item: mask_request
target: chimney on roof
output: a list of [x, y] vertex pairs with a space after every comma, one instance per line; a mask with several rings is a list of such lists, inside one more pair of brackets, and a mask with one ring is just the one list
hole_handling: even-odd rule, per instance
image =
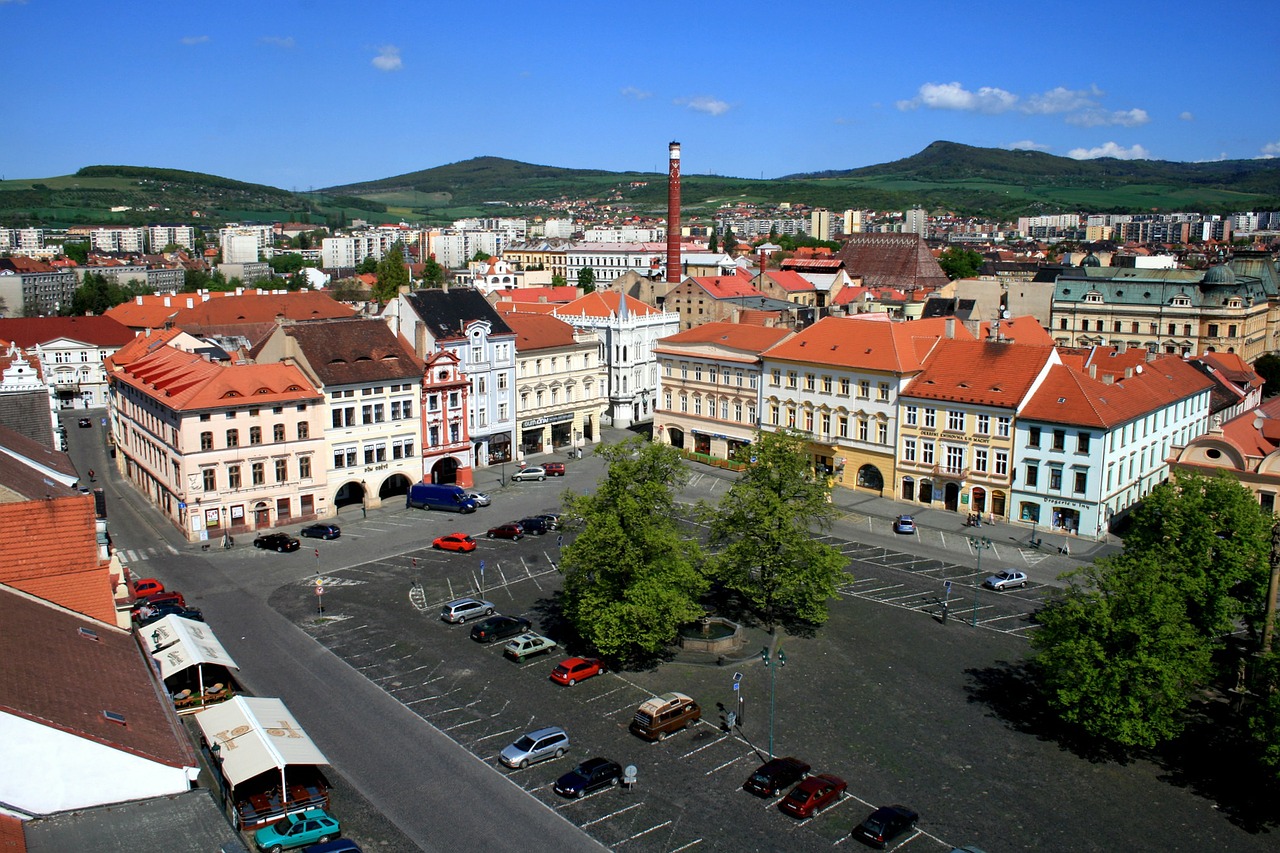
[[237, 287], [235, 290], [235, 295], [239, 296], [244, 294], [244, 288], [242, 287]]
[[1146, 361], [1150, 363], [1155, 361], [1157, 357], [1157, 353], [1153, 350], [1148, 350], [1146, 357]]
[[194, 298], [186, 298], [186, 306], [189, 310], [194, 307]]
[[136, 303], [138, 306], [142, 306], [144, 301], [142, 295], [136, 295]]
[[955, 317], [947, 317], [945, 320], [945, 337], [952, 340], [955, 336]]
[[1093, 379], [1097, 378], [1097, 364], [1090, 364], [1088, 370], [1088, 375]]
[[1114, 383], [1114, 374], [1107, 373], [1102, 376], [1103, 385], [1109, 385]]
[[163, 300], [164, 307], [171, 307], [171, 297], [165, 296]]
[[1134, 368], [1131, 366], [1125, 368], [1124, 374], [1124, 378], [1127, 379], [1132, 378], [1134, 374]]
[[1123, 353], [1127, 351], [1127, 343], [1121, 339], [1116, 345], [1116, 349], [1117, 353]]

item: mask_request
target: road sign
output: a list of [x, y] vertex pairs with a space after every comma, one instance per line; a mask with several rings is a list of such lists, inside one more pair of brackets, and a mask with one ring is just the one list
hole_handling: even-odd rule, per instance
[[946, 580], [944, 584], [945, 591], [949, 593], [951, 589], [951, 585], [952, 585], [950, 580]]
[[733, 681], [735, 685], [740, 682], [743, 676], [742, 672], [735, 672], [733, 676]]
[[740, 683], [736, 681], [732, 683], [732, 687], [733, 691], [738, 692], [740, 689]]
[[485, 567], [485, 561], [480, 559], [479, 563], [479, 567], [482, 572], [484, 571]]
[[320, 585], [316, 585], [315, 591], [317, 596], [322, 596], [324, 593], [324, 588]]
[[318, 587], [322, 586], [323, 584], [323, 579], [318, 577], [314, 580], [314, 584]]
[[558, 547], [562, 547], [563, 543], [563, 536], [558, 534], [557, 539], [557, 545]]

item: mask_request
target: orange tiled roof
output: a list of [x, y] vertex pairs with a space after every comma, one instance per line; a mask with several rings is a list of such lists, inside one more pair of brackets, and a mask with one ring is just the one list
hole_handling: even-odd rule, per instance
[[1198, 361], [1211, 366], [1220, 372], [1230, 381], [1242, 387], [1260, 387], [1263, 383], [1263, 379], [1237, 353], [1221, 352], [1207, 352], [1198, 357]]
[[17, 318], [0, 319], [0, 339], [11, 341], [28, 350], [37, 345], [64, 338], [101, 347], [119, 347], [130, 341], [134, 335], [127, 327], [106, 315], [98, 316]]
[[[999, 329], [1002, 338], [1020, 343], [1053, 346], [1055, 341], [1033, 315], [1000, 320]], [[979, 325], [979, 338], [988, 338], [991, 333], [992, 322], [983, 320]]]
[[219, 326], [271, 322], [279, 318], [299, 320], [346, 318], [356, 314], [353, 307], [335, 300], [326, 293], [318, 291], [299, 291], [275, 293], [231, 295], [227, 298], [197, 302], [193, 307], [180, 309], [174, 319], [174, 324], [181, 327], [200, 326]]
[[1147, 359], [1147, 351], [1143, 348], [1128, 348], [1122, 351], [1115, 347], [1105, 346], [1094, 346], [1085, 359], [1083, 368], [1086, 372], [1096, 367], [1097, 376], [1109, 375], [1115, 378], [1123, 377], [1126, 370], [1145, 363]]
[[782, 289], [790, 293], [811, 292], [815, 291], [814, 284], [794, 270], [784, 270], [767, 271], [765, 275]]
[[0, 529], [15, 531], [57, 531], [54, 536], [13, 536], [0, 539], [0, 582], [102, 621], [115, 623], [114, 590], [108, 565], [100, 560], [95, 532], [96, 515], [93, 495], [78, 494], [35, 500], [0, 503]]
[[759, 354], [772, 347], [791, 334], [791, 330], [784, 327], [768, 327], [756, 325], [722, 322], [709, 322], [661, 339], [656, 342], [655, 351], [666, 351], [663, 345], [708, 343]]
[[567, 285], [556, 287], [549, 286], [543, 287], [516, 288], [500, 291], [504, 300], [523, 303], [532, 302], [537, 303], [544, 299], [548, 303], [568, 304], [578, 297], [577, 287]]
[[626, 311], [632, 316], [658, 314], [662, 312], [632, 297], [613, 291], [602, 290], [591, 293], [558, 308], [557, 315], [563, 317], [580, 316], [585, 315], [591, 317], [606, 317], [618, 314], [621, 300], [626, 299]]
[[[947, 327], [946, 318], [935, 318], [906, 322], [895, 322], [859, 317], [826, 317], [787, 340], [765, 351], [765, 357], [802, 363], [823, 364], [846, 368], [871, 370], [895, 373], [912, 373], [922, 369], [924, 356], [940, 341], [945, 339]], [[972, 337], [961, 324], [952, 322], [953, 333], [972, 342]]]
[[1265, 457], [1280, 447], [1280, 395], [1271, 398], [1256, 408], [1246, 412], [1222, 424], [1222, 437], [1246, 456]]
[[715, 299], [731, 299], [747, 297], [762, 297], [766, 296], [752, 285], [750, 276], [744, 277], [736, 274], [732, 276], [713, 276], [691, 277], [692, 281], [703, 289]]
[[1112, 428], [1213, 387], [1214, 382], [1176, 356], [1164, 356], [1135, 366], [1129, 378], [1122, 376], [1112, 383], [1106, 383], [1063, 365], [1052, 366], [1044, 380], [1019, 413], [1021, 418], [1063, 424]]
[[571, 346], [575, 344], [572, 326], [553, 316], [531, 313], [512, 313], [504, 316], [508, 325], [516, 334], [516, 349], [517, 353]]
[[900, 396], [906, 398], [927, 399], [1014, 409], [1023, 401], [1036, 379], [1050, 361], [1058, 362], [1054, 347], [983, 340], [942, 340], [927, 357], [923, 371], [913, 379]]
[[161, 344], [140, 357], [124, 362], [114, 378], [179, 411], [234, 406], [252, 399], [264, 406], [317, 399], [321, 396], [298, 367], [292, 364], [278, 363], [226, 365], [207, 361], [200, 355]]

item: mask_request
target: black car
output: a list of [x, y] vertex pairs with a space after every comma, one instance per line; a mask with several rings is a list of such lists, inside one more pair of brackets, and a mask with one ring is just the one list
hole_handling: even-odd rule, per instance
[[617, 762], [601, 757], [596, 757], [583, 762], [569, 772], [560, 777], [555, 784], [554, 789], [557, 794], [567, 797], [581, 797], [590, 792], [605, 787], [617, 785], [622, 775], [622, 768]]
[[253, 542], [255, 548], [274, 550], [278, 552], [288, 552], [297, 551], [300, 547], [300, 540], [283, 533], [271, 533], [257, 536]]
[[852, 829], [851, 835], [863, 843], [883, 850], [893, 840], [916, 825], [918, 820], [918, 814], [913, 810], [901, 804], [877, 808], [866, 820]]
[[325, 523], [316, 523], [303, 528], [299, 532], [300, 537], [313, 538], [317, 538], [325, 540], [333, 540], [341, 537], [341, 530], [337, 525]]
[[147, 609], [139, 610], [135, 618], [138, 627], [143, 627], [159, 620], [169, 615], [175, 615], [195, 621], [204, 622], [202, 611], [197, 608], [189, 608], [174, 604], [161, 604]]
[[540, 516], [532, 516], [518, 520], [525, 533], [530, 534], [542, 535], [548, 532], [549, 526], [546, 520]]
[[484, 643], [490, 643], [518, 635], [529, 631], [531, 627], [531, 622], [524, 618], [501, 615], [493, 615], [474, 625], [470, 633], [471, 639]]
[[774, 796], [781, 790], [788, 788], [803, 779], [811, 769], [810, 765], [793, 757], [773, 758], [761, 766], [743, 783], [743, 789], [758, 796], [766, 798]]
[[560, 514], [551, 512], [537, 514], [537, 517], [541, 519], [545, 522], [548, 529], [552, 531], [559, 530], [561, 518]]
[[92, 420], [89, 418], [78, 418], [78, 428], [92, 428]]

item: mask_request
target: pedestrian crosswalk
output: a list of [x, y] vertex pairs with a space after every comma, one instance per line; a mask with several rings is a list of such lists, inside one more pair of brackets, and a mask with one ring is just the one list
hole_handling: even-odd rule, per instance
[[145, 561], [161, 555], [175, 555], [179, 553], [173, 546], [166, 544], [162, 546], [155, 546], [143, 549], [121, 549], [116, 552], [123, 563], [129, 563]]

